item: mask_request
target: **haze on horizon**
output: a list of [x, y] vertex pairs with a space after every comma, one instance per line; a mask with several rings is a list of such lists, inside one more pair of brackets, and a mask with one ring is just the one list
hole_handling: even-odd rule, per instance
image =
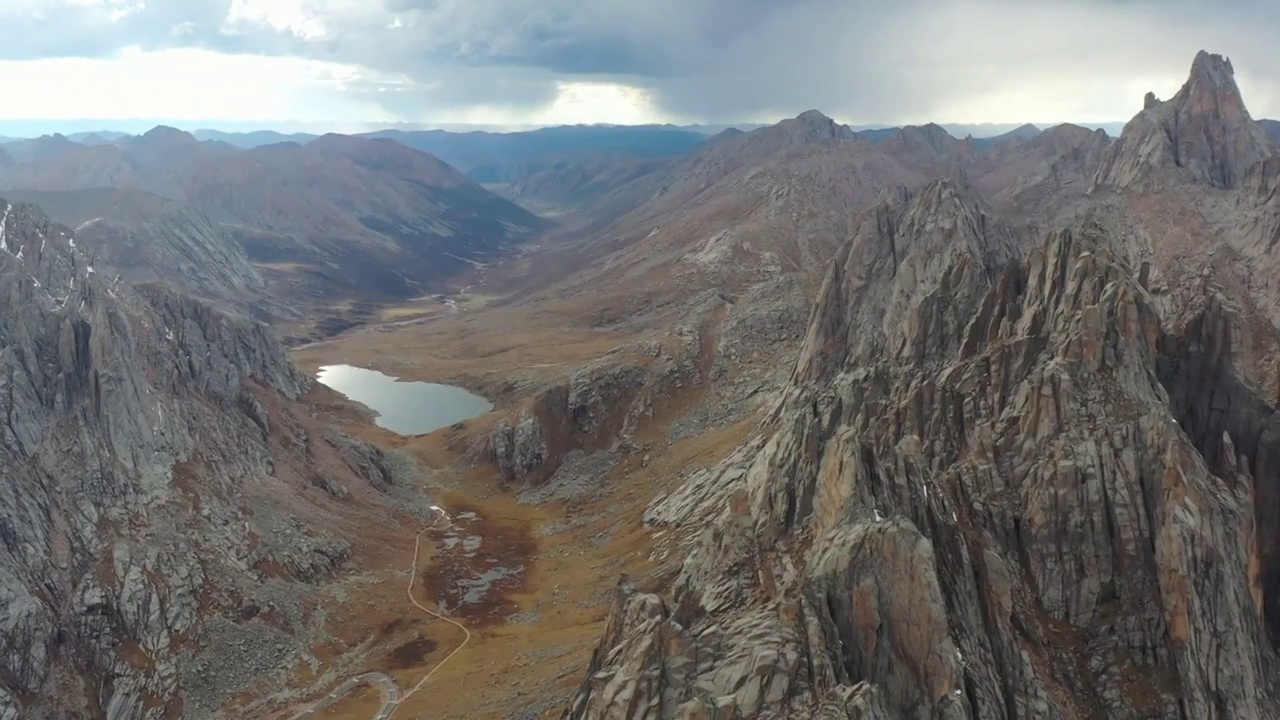
[[7, 101], [0, 109], [0, 133], [7, 134], [88, 119], [118, 123], [143, 118], [192, 128], [192, 122], [223, 129], [328, 127], [334, 129], [392, 124], [522, 126], [588, 123], [769, 123], [813, 107], [849, 124], [1077, 122], [1123, 121], [1139, 110], [1144, 92], [1169, 97], [1186, 77], [1188, 59], [1201, 48], [1229, 55], [1255, 118], [1280, 115], [1280, 73], [1263, 27], [1280, 27], [1280, 3], [1267, 0], [645, 0], [249, 0], [0, 0], [0, 17], [10, 39], [0, 50]]

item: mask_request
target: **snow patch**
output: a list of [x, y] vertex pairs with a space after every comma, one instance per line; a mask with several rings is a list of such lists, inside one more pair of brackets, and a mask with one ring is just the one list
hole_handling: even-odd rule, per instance
[[0, 218], [0, 251], [9, 252], [6, 235], [7, 221], [13, 207], [7, 203], [2, 218]]

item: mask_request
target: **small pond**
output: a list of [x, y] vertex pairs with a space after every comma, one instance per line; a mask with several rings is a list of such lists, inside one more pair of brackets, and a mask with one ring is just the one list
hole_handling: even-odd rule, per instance
[[398, 434], [408, 436], [425, 434], [486, 413], [493, 409], [493, 403], [460, 387], [426, 382], [404, 381], [377, 371], [343, 364], [321, 367], [317, 375], [318, 381], [354, 401], [365, 405], [376, 412], [376, 425]]

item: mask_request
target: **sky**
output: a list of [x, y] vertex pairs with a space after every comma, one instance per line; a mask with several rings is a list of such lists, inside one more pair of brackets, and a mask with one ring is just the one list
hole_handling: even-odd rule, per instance
[[103, 127], [142, 117], [204, 127], [343, 128], [399, 123], [508, 125], [772, 122], [814, 108], [850, 124], [1112, 121], [1132, 117], [1148, 90], [1167, 98], [1184, 82], [1194, 53], [1202, 48], [1229, 56], [1254, 117], [1280, 117], [1280, 71], [1271, 42], [1280, 19], [1278, 0], [0, 0], [0, 74], [6, 101], [0, 104], [0, 129], [87, 120]]

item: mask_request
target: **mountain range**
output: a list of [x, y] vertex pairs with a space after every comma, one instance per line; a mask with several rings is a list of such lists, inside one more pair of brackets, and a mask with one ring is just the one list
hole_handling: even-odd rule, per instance
[[[0, 150], [0, 187], [19, 194], [37, 192], [58, 221], [84, 227], [87, 242], [95, 242], [100, 234], [147, 235], [170, 245], [143, 258], [143, 265], [120, 263], [132, 271], [161, 261], [167, 255], [193, 257], [227, 245], [220, 239], [208, 243], [203, 236], [232, 239], [237, 268], [223, 264], [220, 271], [240, 277], [221, 289], [254, 304], [271, 294], [270, 305], [287, 317], [304, 309], [358, 299], [408, 297], [427, 293], [454, 274], [519, 243], [549, 225], [546, 221], [486, 190], [437, 158], [386, 139], [323, 136], [305, 145], [282, 143], [244, 150], [222, 142], [202, 142], [175, 128], [158, 127], [143, 135], [86, 145], [58, 135], [10, 144]], [[186, 231], [154, 233], [155, 226], [172, 221], [179, 214]], [[194, 287], [201, 297], [219, 300], [217, 287]], [[104, 254], [121, 250], [103, 238]], [[245, 258], [256, 268], [242, 267]]]
[[[871, 140], [812, 111], [770, 128], [721, 136], [648, 181], [638, 203], [555, 258], [582, 262], [530, 302], [563, 303], [590, 296], [599, 328], [678, 326], [717, 337], [714, 363], [694, 371], [708, 396], [723, 404], [737, 386], [777, 388], [759, 406], [756, 431], [721, 462], [656, 491], [643, 514], [661, 549], [683, 559], [619, 583], [611, 612], [564, 718], [773, 717], [876, 718], [1277, 717], [1280, 512], [1275, 456], [1280, 337], [1275, 274], [1280, 151], [1244, 106], [1228, 59], [1201, 52], [1183, 89], [1164, 102], [1152, 95], [1118, 138], [1077, 126], [1018, 133], [988, 145], [954, 138], [937, 126], [904, 128]], [[570, 430], [541, 408], [534, 424], [494, 439], [503, 473], [544, 477], [559, 459], [520, 451]], [[799, 308], [809, 308], [799, 334], [789, 330]], [[647, 314], [609, 312], [627, 302]]]
[[[1148, 96], [1117, 137], [1098, 127], [1017, 125], [989, 137], [958, 137], [941, 124], [857, 130], [814, 110], [759, 129], [557, 128], [510, 135], [415, 132], [247, 140], [158, 127], [142, 135], [47, 136], [0, 146], [0, 473], [0, 719], [373, 716], [360, 685], [384, 694], [379, 716], [747, 720], [1280, 719], [1280, 142], [1277, 123], [1252, 119], [1228, 58], [1201, 51], [1173, 97]], [[424, 437], [391, 437], [293, 363], [363, 362], [406, 377], [460, 384], [493, 396], [495, 411]], [[324, 339], [286, 353], [286, 341]]]

